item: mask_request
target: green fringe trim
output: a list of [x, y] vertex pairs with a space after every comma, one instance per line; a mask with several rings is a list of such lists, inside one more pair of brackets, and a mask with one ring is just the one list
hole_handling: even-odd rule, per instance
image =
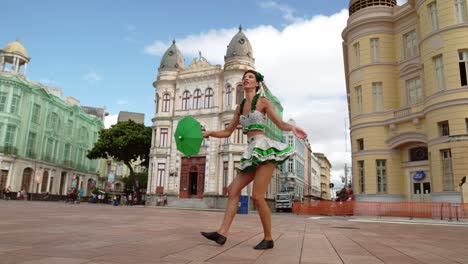
[[[264, 157], [268, 156], [272, 154], [277, 154], [275, 155], [280, 156], [287, 153], [292, 151], [292, 147], [291, 146], [287, 146], [284, 150], [278, 150], [274, 148], [270, 148], [266, 150], [263, 150], [259, 148], [254, 148], [253, 151], [254, 152], [260, 156]], [[262, 162], [260, 160], [253, 156], [253, 153], [252, 156], [250, 159], [244, 159], [244, 158], [240, 160], [240, 163], [244, 163], [250, 161], [255, 162], [255, 158], [258, 163], [258, 161]]]
[[247, 125], [244, 129], [243, 127], [243, 132], [245, 135], [248, 131], [253, 130], [265, 130], [265, 125], [261, 124], [251, 124], [253, 125]]

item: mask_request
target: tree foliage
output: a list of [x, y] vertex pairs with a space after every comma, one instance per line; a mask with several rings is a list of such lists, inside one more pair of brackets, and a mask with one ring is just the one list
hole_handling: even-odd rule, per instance
[[[148, 173], [146, 172], [142, 172], [140, 173], [135, 173], [124, 178], [123, 179], [124, 184], [127, 191], [132, 191], [138, 189], [147, 189]], [[134, 188], [134, 187], [137, 182], [138, 182], [138, 184], [137, 188]]]
[[87, 157], [90, 159], [107, 158], [111, 157], [118, 161], [122, 161], [129, 168], [131, 176], [133, 174], [133, 170], [131, 163], [139, 158], [142, 165], [148, 168], [152, 131], [151, 127], [147, 127], [142, 124], [131, 121], [119, 122], [107, 129], [103, 129], [99, 131], [99, 138], [91, 150], [88, 151]]

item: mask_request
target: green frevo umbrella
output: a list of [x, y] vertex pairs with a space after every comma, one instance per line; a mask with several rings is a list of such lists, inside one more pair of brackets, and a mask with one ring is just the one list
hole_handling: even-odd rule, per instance
[[187, 156], [191, 156], [198, 153], [200, 149], [201, 144], [203, 140], [203, 136], [200, 123], [196, 120], [189, 116], [188, 116], [179, 121], [177, 128], [175, 132], [175, 140], [178, 150]]

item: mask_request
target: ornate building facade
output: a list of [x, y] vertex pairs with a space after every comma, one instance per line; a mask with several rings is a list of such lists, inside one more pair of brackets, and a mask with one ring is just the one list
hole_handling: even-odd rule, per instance
[[87, 150], [96, 142], [99, 130], [103, 128], [103, 117], [88, 114], [84, 111], [104, 113], [104, 109], [86, 107], [82, 110], [77, 99], [69, 97], [64, 100], [61, 99], [61, 89], [49, 87], [27, 80], [26, 76], [27, 66], [30, 60], [27, 51], [17, 40], [5, 46], [0, 52], [0, 190], [9, 185], [13, 191], [18, 191], [24, 188], [27, 192], [38, 193], [66, 194], [67, 190], [75, 186], [83, 189], [85, 193], [97, 183], [97, 161], [86, 159]]
[[[158, 73], [157, 79], [153, 84], [156, 90], [155, 103], [155, 116], [153, 120], [153, 132], [148, 185], [148, 194], [160, 194], [165, 193], [183, 198], [201, 198], [207, 195], [227, 195], [227, 188], [229, 184], [236, 175], [236, 169], [246, 146], [246, 136], [242, 134], [242, 130], [239, 126], [230, 137], [223, 139], [211, 138], [204, 141], [200, 151], [196, 156], [186, 157], [177, 151], [173, 136], [179, 120], [186, 116], [191, 116], [198, 120], [206, 130], [221, 130], [227, 127], [232, 118], [237, 105], [244, 99], [244, 93], [241, 79], [246, 70], [255, 68], [252, 48], [241, 27], [238, 32], [231, 40], [226, 52], [224, 68], [220, 65], [212, 65], [201, 55], [193, 60], [189, 66], [185, 68], [185, 61], [175, 42], [168, 49], [162, 57]], [[267, 197], [273, 198], [278, 190], [280, 170], [276, 169], [267, 193]], [[267, 132], [270, 137], [281, 139], [281, 132], [268, 120]], [[282, 117], [282, 107], [277, 99], [273, 103], [278, 114]], [[249, 185], [242, 193], [249, 193], [251, 189]]]
[[347, 25], [342, 34], [352, 146], [353, 184], [357, 200], [376, 201], [415, 201], [458, 202], [462, 200], [460, 181], [468, 172], [468, 13], [466, 0], [411, 0], [399, 7], [396, 0], [351, 0]]

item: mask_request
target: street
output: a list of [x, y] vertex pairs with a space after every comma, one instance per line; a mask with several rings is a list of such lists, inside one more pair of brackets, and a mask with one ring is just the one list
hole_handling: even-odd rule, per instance
[[72, 264], [79, 263], [98, 264], [115, 263], [287, 263], [463, 263], [468, 263], [468, 224], [457, 225], [447, 222], [443, 225], [432, 225], [430, 220], [425, 224], [397, 224], [388, 222], [379, 222], [340, 217], [335, 218], [303, 216], [288, 214], [276, 214], [272, 216], [275, 246], [272, 250], [258, 251], [252, 249], [262, 238], [261, 224], [257, 214], [237, 215], [225, 246], [219, 246], [201, 236], [199, 231], [214, 231], [222, 220], [223, 212], [211, 211], [181, 210], [168, 208], [136, 206], [132, 207], [82, 203], [77, 205], [58, 202], [0, 201], [0, 264], [63, 263]]

